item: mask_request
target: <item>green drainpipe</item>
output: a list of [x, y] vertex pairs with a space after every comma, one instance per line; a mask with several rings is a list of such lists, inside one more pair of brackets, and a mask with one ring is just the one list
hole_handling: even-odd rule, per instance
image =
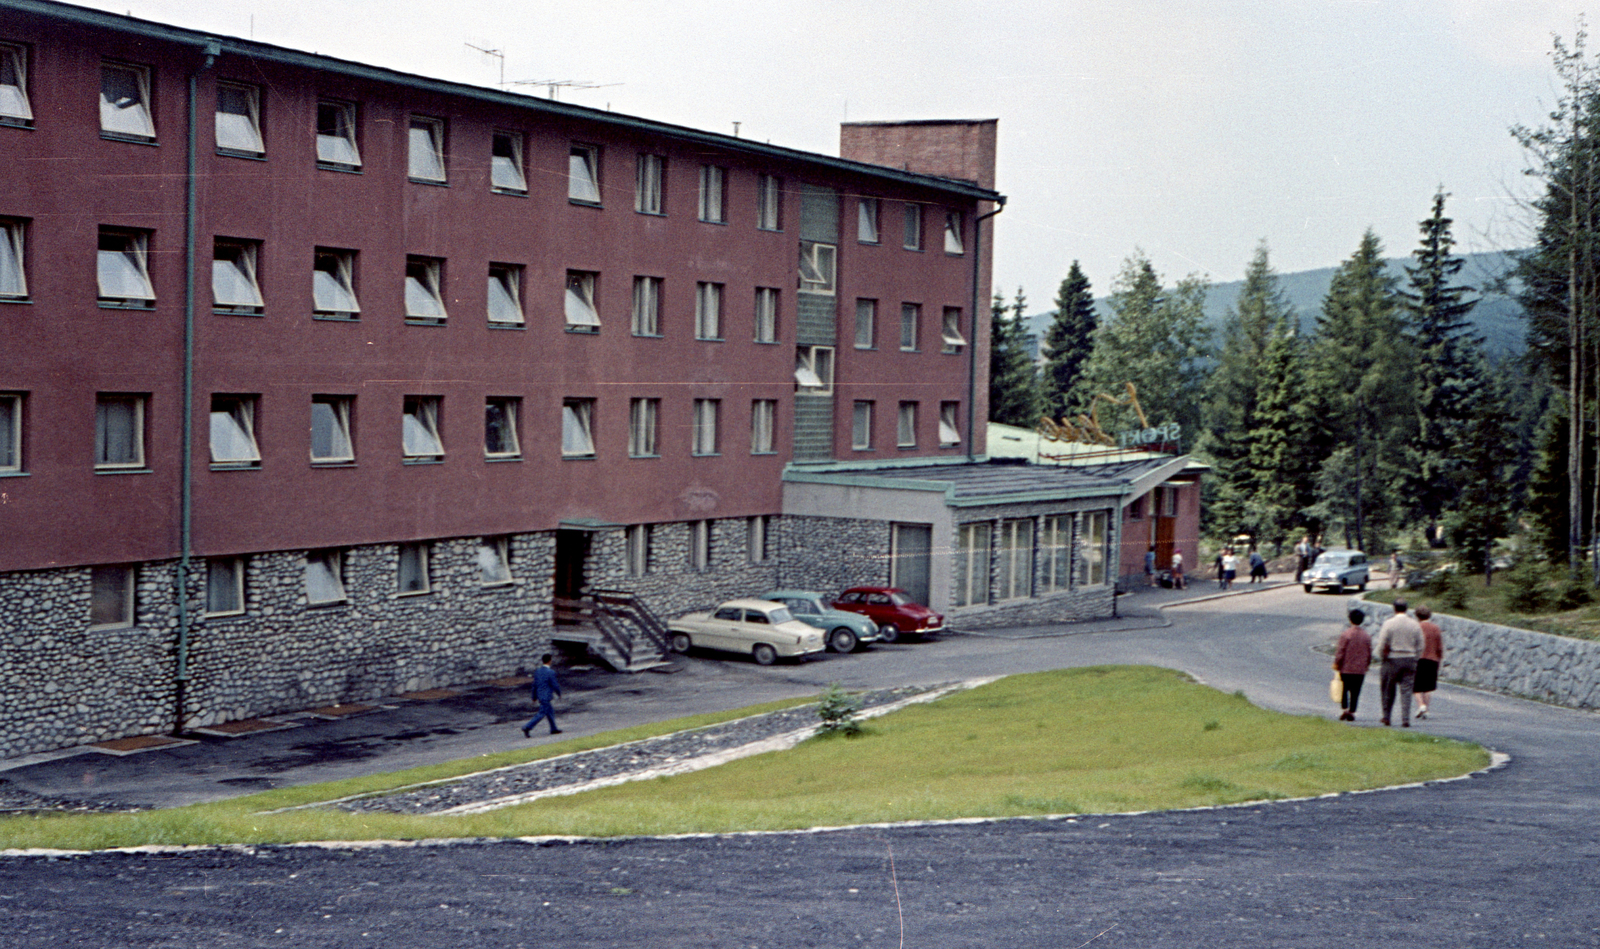
[[969, 388], [966, 415], [967, 427], [966, 452], [969, 462], [976, 459], [975, 417], [977, 353], [976, 342], [980, 316], [980, 304], [986, 306], [988, 301], [979, 301], [981, 270], [981, 223], [1003, 212], [1006, 199], [1000, 195], [995, 210], [979, 216], [975, 220], [973, 243], [972, 322], [969, 347]]

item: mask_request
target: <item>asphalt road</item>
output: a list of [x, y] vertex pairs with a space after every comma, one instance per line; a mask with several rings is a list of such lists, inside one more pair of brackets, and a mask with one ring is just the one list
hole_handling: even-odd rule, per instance
[[[1600, 946], [1600, 795], [1595, 781], [1600, 717], [1446, 686], [1423, 730], [1480, 741], [1513, 757], [1509, 766], [1465, 780], [1309, 801], [1192, 812], [753, 836], [544, 844], [505, 842], [381, 848], [278, 848], [0, 860], [0, 946], [39, 946], [728, 946], [1040, 946]], [[1334, 635], [1345, 600], [1286, 589], [1171, 609], [1168, 628], [1043, 638], [965, 636], [779, 669], [777, 687], [803, 693], [835, 679], [853, 687], [894, 685], [1089, 663], [1145, 662], [1185, 669], [1211, 685], [1288, 712], [1327, 714], [1327, 659], [1311, 649]], [[732, 694], [773, 671], [706, 659], [679, 679], [686, 704]], [[577, 701], [564, 728], [587, 717]]]

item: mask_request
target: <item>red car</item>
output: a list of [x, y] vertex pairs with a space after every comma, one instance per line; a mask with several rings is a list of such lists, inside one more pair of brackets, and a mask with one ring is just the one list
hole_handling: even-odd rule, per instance
[[912, 601], [903, 590], [887, 587], [861, 586], [847, 589], [833, 601], [833, 608], [865, 615], [878, 625], [881, 642], [895, 643], [902, 634], [929, 635], [944, 628], [944, 616]]

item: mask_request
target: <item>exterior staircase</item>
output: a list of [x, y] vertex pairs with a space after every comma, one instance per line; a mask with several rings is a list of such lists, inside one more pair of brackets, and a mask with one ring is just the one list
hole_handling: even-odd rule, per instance
[[551, 639], [561, 642], [584, 644], [589, 654], [617, 671], [633, 673], [668, 665], [669, 635], [666, 626], [639, 597], [625, 591], [591, 589], [576, 598], [556, 598], [554, 606], [555, 629]]

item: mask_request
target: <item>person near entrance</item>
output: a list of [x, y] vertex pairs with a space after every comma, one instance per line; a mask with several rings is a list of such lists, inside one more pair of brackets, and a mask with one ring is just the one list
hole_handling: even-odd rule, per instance
[[552, 654], [546, 653], [542, 657], [540, 666], [536, 669], [531, 690], [532, 696], [538, 706], [538, 713], [522, 727], [524, 737], [531, 737], [532, 728], [542, 719], [548, 719], [550, 734], [559, 734], [563, 731], [557, 727], [553, 709], [553, 697], [561, 694], [561, 688], [551, 665], [553, 658]]

